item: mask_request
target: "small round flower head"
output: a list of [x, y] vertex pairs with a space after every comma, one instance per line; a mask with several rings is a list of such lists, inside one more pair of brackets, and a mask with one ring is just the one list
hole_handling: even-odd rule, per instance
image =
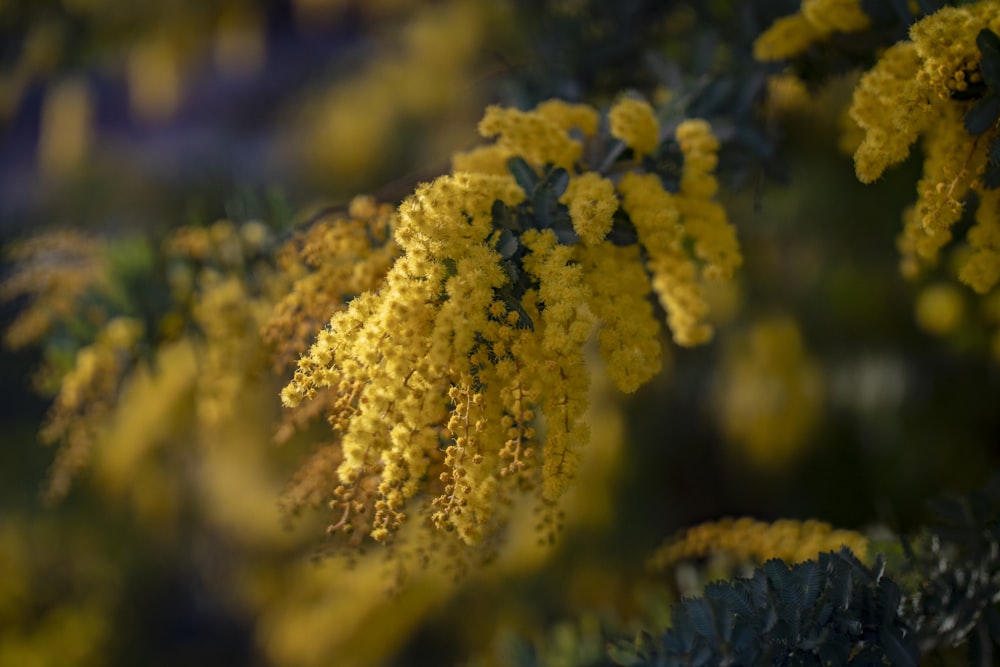
[[496, 106], [489, 106], [478, 127], [480, 134], [486, 138], [498, 136], [498, 144], [508, 149], [514, 154], [522, 155], [531, 163], [542, 165], [552, 164], [569, 170], [582, 154], [582, 145], [570, 137], [565, 128], [537, 111], [524, 111]]
[[647, 251], [647, 265], [653, 275], [653, 287], [668, 314], [668, 324], [678, 345], [691, 346], [706, 342], [712, 337], [712, 329], [707, 322], [708, 308], [697, 282], [697, 269], [685, 252], [683, 245], [684, 235], [679, 212], [674, 196], [664, 190], [656, 174], [641, 175], [630, 172], [624, 176], [618, 186], [623, 198], [622, 206], [634, 224], [640, 241]]
[[918, 325], [925, 331], [933, 335], [942, 336], [952, 333], [959, 325], [964, 314], [964, 302], [962, 293], [956, 285], [949, 283], [939, 283], [925, 287], [918, 296], [915, 306], [915, 318]]
[[976, 223], [969, 231], [967, 237], [972, 252], [962, 266], [959, 275], [960, 279], [982, 295], [990, 292], [1000, 281], [1000, 189], [991, 189], [982, 193], [976, 215]]
[[782, 60], [802, 54], [815, 43], [823, 41], [834, 32], [850, 33], [866, 30], [871, 24], [871, 20], [862, 8], [859, 0], [803, 0], [799, 13], [780, 18], [754, 41], [754, 56], [757, 60], [764, 61]]
[[630, 148], [638, 154], [643, 155], [652, 153], [659, 144], [659, 123], [651, 106], [646, 101], [627, 97], [622, 99], [611, 108], [608, 114], [611, 135], [622, 141]]
[[599, 115], [596, 109], [588, 105], [582, 104], [573, 104], [555, 98], [541, 103], [534, 109], [537, 113], [566, 131], [578, 129], [586, 136], [591, 136], [597, 133], [599, 121]]
[[931, 109], [929, 103], [913, 93], [912, 84], [920, 67], [919, 56], [912, 42], [900, 42], [885, 51], [877, 64], [862, 76], [855, 90], [850, 112], [851, 117], [866, 134], [854, 156], [857, 178], [866, 183], [876, 180], [888, 166], [906, 159], [912, 145], [931, 120]]
[[684, 157], [683, 169], [679, 196], [675, 197], [678, 209], [682, 215], [685, 232], [695, 240], [695, 255], [704, 262], [702, 273], [706, 279], [728, 279], [743, 262], [734, 228], [729, 222], [724, 207], [712, 200], [718, 189], [718, 182], [713, 173], [718, 161], [719, 142], [715, 137], [708, 122], [700, 119], [690, 119], [682, 122], [677, 127], [675, 135]]
[[560, 202], [568, 205], [574, 229], [584, 244], [599, 244], [611, 229], [613, 224], [613, 218], [619, 204], [614, 184], [596, 172], [586, 172], [572, 178], [566, 190], [560, 198]]

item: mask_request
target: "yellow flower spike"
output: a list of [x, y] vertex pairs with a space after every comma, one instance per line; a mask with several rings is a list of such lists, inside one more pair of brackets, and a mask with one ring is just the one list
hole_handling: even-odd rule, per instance
[[608, 115], [611, 135], [622, 141], [638, 155], [645, 155], [653, 152], [659, 144], [659, 123], [651, 106], [645, 101], [632, 98], [623, 98], [609, 110]]
[[855, 90], [850, 110], [850, 116], [864, 132], [864, 137], [854, 156], [856, 173], [860, 182], [869, 183], [879, 178], [887, 167], [902, 161], [909, 155], [910, 147], [932, 121], [933, 109], [927, 99], [919, 94], [913, 83], [920, 68], [919, 54], [912, 42], [900, 42], [886, 50], [876, 65], [862, 76]]
[[697, 525], [682, 531], [659, 548], [649, 561], [649, 569], [656, 571], [667, 570], [682, 561], [706, 557], [720, 551], [738, 559], [759, 564], [778, 557], [790, 564], [815, 559], [820, 552], [836, 551], [845, 546], [863, 560], [867, 557], [869, 541], [863, 534], [849, 530], [835, 529], [829, 524], [813, 520], [806, 521], [780, 520], [773, 523], [760, 522], [749, 518], [723, 519]]
[[552, 164], [570, 170], [582, 154], [582, 144], [571, 138], [566, 130], [540, 113], [500, 107], [496, 105], [487, 107], [485, 114], [478, 126], [479, 134], [486, 138], [499, 136], [497, 143], [537, 165]]
[[42, 339], [59, 322], [75, 317], [78, 300], [88, 289], [99, 287], [107, 281], [103, 258], [107, 247], [98, 240], [73, 231], [52, 232], [10, 244], [7, 250], [9, 260], [16, 268], [0, 282], [0, 302], [9, 301], [20, 296], [29, 296], [29, 304], [6, 328], [3, 335], [3, 344], [12, 349], [19, 349]]
[[820, 34], [802, 14], [793, 14], [779, 18], [764, 32], [757, 37], [753, 45], [753, 55], [756, 60], [764, 62], [775, 61], [787, 59], [803, 53], [814, 43], [820, 40]]
[[862, 9], [860, 0], [803, 0], [801, 12], [813, 27], [822, 34], [828, 34], [834, 32], [857, 32], [867, 29], [872, 22]]
[[923, 177], [917, 182], [917, 214], [925, 231], [931, 233], [948, 231], [961, 217], [963, 212], [962, 202], [977, 181], [981, 182], [981, 175], [986, 165], [986, 149], [977, 149], [977, 142], [963, 127], [963, 109], [951, 103], [942, 109], [935, 124], [927, 130], [924, 140], [924, 152]]
[[940, 283], [928, 286], [922, 290], [915, 304], [915, 316], [917, 323], [924, 331], [937, 336], [944, 336], [954, 332], [961, 322], [965, 309], [963, 297], [958, 288], [952, 284]]
[[588, 401], [589, 379], [583, 357], [583, 346], [593, 330], [595, 319], [588, 306], [589, 295], [580, 265], [569, 263], [572, 257], [571, 247], [559, 245], [552, 230], [528, 230], [521, 239], [531, 251], [524, 261], [525, 269], [537, 277], [539, 282], [538, 299], [541, 305], [542, 348], [552, 372], [543, 374], [544, 395], [541, 402], [547, 425], [542, 472], [542, 499], [552, 503], [561, 496], [579, 464], [579, 449], [589, 438], [588, 426], [582, 419]]
[[982, 193], [976, 215], [976, 225], [969, 230], [967, 238], [972, 252], [960, 270], [959, 276], [961, 281], [969, 285], [978, 293], [985, 294], [992, 290], [1000, 280], [1000, 189], [991, 189]]
[[920, 85], [942, 101], [951, 101], [951, 96], [958, 88], [957, 83], [966, 77], [957, 75], [965, 73], [969, 63], [978, 63], [980, 55], [976, 42], [977, 34], [985, 27], [1000, 31], [1000, 5], [990, 1], [982, 1], [959, 7], [945, 7], [913, 24], [910, 29], [910, 38], [922, 62], [922, 68], [918, 78]]
[[[422, 185], [401, 205], [396, 237], [405, 254], [396, 261], [377, 292], [362, 294], [331, 319], [329, 333], [318, 340], [301, 360], [294, 379], [281, 393], [286, 405], [303, 401], [315, 388], [336, 387], [349, 396], [336, 405], [330, 420], [342, 430], [343, 461], [337, 472], [346, 487], [357, 471], [378, 471], [377, 493], [373, 496], [372, 538], [387, 539], [403, 521], [406, 502], [418, 491], [440, 442], [439, 430], [455, 397], [449, 390], [455, 382], [469, 387], [474, 369], [492, 362], [486, 350], [495, 321], [494, 291], [508, 280], [492, 247], [492, 203], [499, 198], [513, 207], [524, 195], [510, 176], [461, 173]], [[484, 503], [489, 495], [471, 483], [477, 479], [486, 485], [486, 469], [478, 479], [465, 468], [450, 471], [451, 501], [436, 515], [438, 524], [458, 531], [461, 538], [472, 543], [481, 537], [479, 522], [487, 522], [485, 509], [466, 510], [474, 496]], [[450, 423], [454, 448], [465, 450], [500, 417], [478, 414], [469, 433], [461, 433]], [[501, 341], [507, 334], [496, 330], [494, 337]], [[489, 374], [484, 366], [475, 372]], [[497, 451], [502, 443], [495, 437]]]
[[667, 312], [668, 323], [676, 343], [683, 346], [692, 346], [706, 342], [712, 337], [712, 328], [704, 321], [709, 311], [696, 280], [696, 267], [683, 250], [683, 230], [679, 223], [679, 212], [674, 196], [664, 190], [657, 176], [652, 174], [641, 175], [630, 172], [624, 176], [618, 186], [623, 198], [622, 206], [633, 222], [640, 241], [647, 250], [649, 268], [653, 276], [653, 287]]
[[88, 462], [100, 431], [114, 406], [120, 381], [129, 363], [136, 356], [135, 347], [143, 335], [143, 326], [140, 321], [130, 318], [114, 318], [108, 322], [93, 344], [82, 349], [77, 353], [74, 366], [63, 379], [40, 432], [41, 441], [48, 443], [60, 442], [62, 446], [55, 458], [44, 493], [44, 499], [48, 502], [59, 501], [68, 493], [73, 479]]
[[471, 172], [500, 175], [508, 175], [507, 161], [515, 154], [508, 146], [497, 144], [479, 146], [467, 151], [457, 152], [452, 156], [452, 172]]
[[[968, 89], [968, 82], [980, 78], [978, 61], [981, 56], [975, 39], [982, 29], [1000, 30], [1000, 5], [994, 2], [981, 2], [955, 7], [946, 7], [911, 25], [910, 40], [888, 48], [874, 67], [862, 77], [856, 89], [850, 113], [865, 135], [854, 156], [858, 179], [865, 183], [877, 179], [887, 167], [903, 160], [917, 139], [923, 137], [923, 174], [917, 185], [916, 204], [903, 213], [903, 231], [896, 242], [902, 255], [901, 271], [907, 278], [917, 277], [924, 268], [937, 262], [940, 250], [952, 240], [952, 227], [962, 218], [969, 193], [977, 193], [988, 208], [992, 206], [983, 180], [988, 164], [987, 148], [1000, 136], [995, 126], [974, 137], [965, 129], [965, 120], [974, 101], [955, 95]], [[988, 224], [975, 226], [968, 237], [971, 245], [983, 248], [984, 252], [974, 252], [959, 276], [979, 291], [988, 290], [1000, 277], [1000, 270], [994, 270]]]
[[613, 217], [618, 208], [619, 203], [613, 183], [596, 172], [585, 172], [577, 176], [572, 177], [568, 186], [559, 201], [568, 206], [574, 229], [584, 245], [593, 245], [601, 243], [613, 226]]
[[824, 380], [822, 369], [811, 356], [797, 324], [788, 318], [777, 317], [757, 322], [743, 334], [729, 338], [718, 371], [717, 380], [716, 409], [731, 452], [737, 460], [763, 470], [784, 470], [802, 455], [820, 418], [824, 397]]
[[870, 20], [861, 7], [859, 0], [803, 0], [799, 13], [780, 18], [755, 40], [753, 47], [755, 59], [763, 62], [787, 59], [801, 54], [814, 44], [823, 41], [833, 32], [856, 32], [866, 30], [870, 25]]
[[706, 121], [699, 119], [684, 120], [678, 125], [675, 135], [684, 157], [683, 171], [681, 179], [680, 195], [674, 199], [683, 218], [684, 229], [695, 241], [695, 254], [704, 262], [703, 275], [709, 279], [728, 279], [743, 262], [734, 227], [729, 222], [724, 208], [712, 200], [718, 188], [718, 182], [712, 173], [717, 165], [719, 144]]
[[591, 294], [590, 307], [601, 322], [598, 338], [607, 373], [618, 389], [627, 393], [633, 392], [660, 371], [662, 350], [659, 338], [660, 327], [648, 298], [651, 287], [646, 272], [641, 263], [638, 245], [619, 247], [606, 242], [596, 246], [581, 246], [579, 255]]
[[591, 106], [584, 104], [575, 104], [556, 99], [552, 99], [541, 103], [534, 109], [537, 113], [566, 131], [578, 129], [586, 136], [592, 136], [596, 134], [600, 120], [598, 112]]

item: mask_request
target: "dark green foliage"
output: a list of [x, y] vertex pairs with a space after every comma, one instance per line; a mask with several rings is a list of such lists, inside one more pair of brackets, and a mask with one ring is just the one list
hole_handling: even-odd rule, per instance
[[967, 643], [970, 665], [991, 665], [1000, 645], [1000, 514], [1000, 477], [995, 477], [988, 486], [965, 497], [942, 497], [929, 505], [935, 518], [915, 544], [904, 543], [909, 558], [907, 575], [917, 582], [916, 591], [907, 599], [906, 612], [917, 630], [922, 654], [927, 654], [939, 648], [955, 647]]
[[630, 651], [619, 644], [611, 654], [620, 664], [668, 666], [693, 665], [861, 665], [882, 664], [917, 665], [918, 653], [913, 628], [900, 614], [902, 593], [898, 585], [884, 573], [884, 562], [880, 560], [871, 570], [846, 549], [840, 552], [822, 553], [817, 561], [810, 561], [790, 567], [776, 558], [755, 570], [752, 577], [708, 585], [704, 597], [684, 600], [673, 608], [673, 626], [663, 634], [659, 644], [640, 641]]
[[609, 648], [609, 656], [618, 664], [666, 667], [677, 665], [911, 665], [962, 646], [971, 666], [993, 665], [1000, 646], [1000, 475], [983, 489], [963, 497], [945, 496], [930, 502], [931, 520], [917, 541], [902, 541], [906, 559], [887, 576], [885, 559], [880, 558], [870, 570], [849, 551], [820, 554], [818, 559], [790, 567], [780, 560], [770, 560], [747, 578], [707, 585], [703, 597], [685, 600], [674, 606], [672, 626], [657, 642], [644, 632], [632, 643], [617, 643]]

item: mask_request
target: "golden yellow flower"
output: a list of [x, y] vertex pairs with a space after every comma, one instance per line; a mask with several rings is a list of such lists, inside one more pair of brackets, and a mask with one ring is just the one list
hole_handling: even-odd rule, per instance
[[964, 314], [964, 304], [963, 297], [956, 286], [946, 283], [940, 283], [928, 286], [922, 290], [916, 302], [915, 313], [917, 323], [922, 329], [934, 335], [942, 336], [953, 332], [960, 323]]
[[780, 18], [754, 41], [754, 57], [761, 61], [772, 61], [790, 58], [805, 52], [813, 44], [824, 40], [833, 32], [859, 32], [868, 28], [871, 22], [858, 0], [803, 0], [799, 13]]
[[571, 138], [565, 128], [537, 111], [524, 111], [496, 106], [489, 106], [478, 126], [479, 132], [485, 138], [499, 136], [498, 145], [505, 147], [513, 153], [524, 156], [529, 162], [541, 165], [552, 164], [569, 170], [582, 155], [582, 144]]
[[801, 454], [821, 416], [823, 405], [824, 384], [821, 369], [811, 357], [796, 323], [788, 318], [776, 318], [756, 323], [749, 331], [728, 340], [719, 373], [718, 412], [722, 428], [729, 443], [738, 455], [738, 460], [748, 462], [762, 469], [779, 470], [791, 463]]
[[[619, 185], [581, 162], [582, 145], [574, 136], [595, 134], [599, 118], [593, 108], [548, 100], [532, 112], [489, 107], [478, 129], [496, 143], [453, 156], [454, 173], [419, 186], [399, 207], [394, 236], [400, 254], [377, 287], [362, 292], [334, 316], [299, 361], [292, 380], [281, 392], [282, 402], [302, 415], [324, 412], [337, 433], [336, 451], [326, 449], [297, 487], [297, 503], [314, 496], [318, 484], [334, 484], [335, 532], [362, 531], [381, 541], [398, 532], [417, 493], [430, 495], [429, 523], [471, 546], [479, 543], [507, 519], [503, 503], [519, 490], [534, 489], [542, 506], [541, 526], [551, 540], [559, 525], [557, 505], [578, 466], [589, 437], [587, 421], [589, 375], [584, 362], [584, 347], [596, 328], [608, 375], [622, 391], [634, 391], [660, 369], [659, 329], [648, 296], [652, 287], [666, 306], [675, 341], [693, 346], [711, 335], [698, 279], [729, 277], [741, 258], [723, 209], [714, 200], [718, 142], [705, 121], [682, 122], [676, 135], [685, 159], [680, 194], [668, 194], [655, 174], [626, 173]], [[655, 150], [659, 125], [647, 103], [625, 99], [611, 111], [612, 125], [637, 152]], [[617, 220], [622, 224], [614, 242], [629, 241], [629, 221], [639, 239], [621, 247], [609, 241]], [[538, 178], [530, 199], [517, 185]]]
[[[977, 36], [983, 29], [1000, 30], [1000, 5], [994, 2], [979, 2], [959, 7], [947, 7], [916, 22], [910, 29], [911, 42], [902, 42], [888, 49], [857, 85], [850, 115], [866, 135], [854, 155], [858, 179], [867, 183], [880, 177], [886, 168], [905, 159], [918, 137], [923, 139], [924, 162], [915, 205], [904, 213], [904, 228], [898, 242], [902, 255], [902, 271], [906, 277], [916, 277], [924, 267], [935, 264], [941, 249], [952, 240], [952, 227], [962, 218], [967, 197], [974, 192], [991, 207], [983, 179], [988, 163], [987, 150], [1000, 135], [997, 127], [986, 128], [979, 136], [970, 135], [964, 122], [976, 98], [963, 95], [971, 83], [980, 78]], [[963, 279], [982, 292], [996, 283], [991, 266], [994, 256], [989, 250], [990, 222], [975, 228], [973, 247], [988, 249], [973, 254], [967, 269], [963, 270]]]
[[536, 107], [535, 111], [564, 130], [578, 129], [586, 136], [591, 136], [597, 133], [599, 121], [599, 115], [596, 109], [588, 105], [568, 103], [562, 100], [551, 99], [541, 103]]
[[863, 534], [849, 530], [834, 529], [830, 524], [813, 520], [803, 521], [781, 520], [770, 523], [758, 521], [745, 517], [738, 519], [727, 518], [694, 526], [683, 531], [660, 547], [650, 560], [649, 567], [657, 571], [662, 571], [682, 561], [696, 559], [718, 553], [724, 553], [734, 558], [759, 564], [777, 557], [791, 564], [816, 558], [820, 552], [835, 551], [846, 546], [860, 558], [866, 558], [869, 542]]
[[63, 379], [40, 433], [42, 440], [48, 443], [60, 443], [61, 447], [53, 464], [45, 493], [46, 501], [58, 501], [68, 492], [73, 479], [90, 459], [92, 449], [106, 418], [114, 407], [119, 386], [123, 375], [136, 356], [136, 345], [143, 335], [143, 323], [131, 318], [114, 318], [108, 322], [93, 344], [83, 348], [77, 353], [74, 366]]
[[620, 140], [639, 155], [652, 153], [659, 144], [659, 123], [652, 107], [644, 100], [625, 97], [618, 102], [608, 111], [608, 117], [611, 135]]
[[706, 321], [708, 308], [696, 280], [697, 270], [691, 259], [686, 255], [683, 245], [684, 234], [674, 196], [664, 190], [657, 175], [628, 172], [617, 186], [623, 198], [622, 205], [635, 226], [640, 241], [648, 253], [647, 265], [653, 276], [653, 287], [667, 312], [669, 325], [675, 341], [683, 347], [705, 343], [712, 335], [712, 328]]
[[706, 121], [699, 119], [681, 121], [676, 130], [676, 137], [684, 157], [680, 191], [675, 200], [682, 216], [685, 232], [695, 240], [695, 254], [705, 263], [702, 270], [706, 279], [729, 279], [743, 261], [733, 226], [729, 224], [725, 210], [720, 204], [712, 200], [718, 189], [718, 183], [713, 173], [718, 161], [717, 155], [719, 144]]
[[611, 229], [613, 224], [613, 217], [618, 208], [618, 200], [614, 184], [596, 172], [585, 172], [577, 176], [573, 177], [559, 201], [568, 205], [574, 228], [582, 243], [591, 245], [600, 243]]
[[598, 339], [608, 375], [618, 389], [627, 393], [633, 392], [659, 372], [661, 368], [662, 347], [659, 339], [660, 327], [648, 298], [651, 286], [640, 258], [639, 247], [635, 245], [619, 247], [606, 242], [598, 245], [580, 247], [579, 256], [590, 291], [590, 308], [600, 320]]
[[992, 290], [1000, 280], [1000, 189], [990, 189], [982, 193], [976, 213], [976, 224], [968, 231], [967, 238], [972, 252], [960, 270], [959, 276], [962, 281], [970, 286], [978, 293], [985, 294]]

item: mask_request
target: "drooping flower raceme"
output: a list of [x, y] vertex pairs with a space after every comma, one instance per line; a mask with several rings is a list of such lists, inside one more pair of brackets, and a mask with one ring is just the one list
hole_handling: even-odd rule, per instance
[[[672, 138], [684, 160], [679, 192], [671, 193], [643, 157], [658, 151], [659, 124], [649, 104], [626, 97], [609, 111], [610, 137], [599, 135], [599, 113], [587, 106], [551, 100], [530, 111], [489, 107], [478, 129], [496, 142], [454, 157], [455, 172], [419, 186], [399, 207], [395, 238], [401, 253], [377, 289], [358, 295], [321, 331], [281, 395], [285, 406], [295, 407], [323, 392], [333, 392], [327, 417], [339, 435], [340, 456], [323, 456], [325, 468], [337, 462], [337, 484], [332, 497], [340, 519], [334, 527], [348, 532], [361, 527], [377, 540], [386, 539], [401, 526], [419, 494], [429, 499], [426, 515], [434, 527], [455, 533], [465, 544], [477, 544], [504, 522], [505, 501], [518, 491], [533, 489], [544, 508], [554, 508], [574, 474], [589, 436], [587, 421], [589, 374], [584, 351], [595, 331], [610, 377], [622, 391], [633, 391], [659, 371], [661, 344], [650, 293], [658, 293], [675, 340], [685, 346], [704, 342], [712, 336], [700, 285], [703, 279], [727, 279], [740, 262], [739, 250], [723, 209], [714, 201], [717, 142], [704, 121], [682, 121]], [[634, 150], [625, 173], [592, 171], [583, 162], [584, 148], [596, 153], [613, 150], [615, 136]]]
[[980, 2], [958, 7], [946, 7], [912, 25], [909, 40], [889, 47], [874, 67], [861, 78], [855, 93], [850, 115], [866, 134], [855, 155], [856, 176], [865, 183], [878, 179], [887, 167], [906, 159], [912, 145], [922, 138], [924, 159], [915, 205], [904, 213], [904, 228], [899, 240], [903, 274], [914, 278], [923, 268], [936, 262], [941, 249], [952, 240], [952, 229], [962, 216], [969, 193], [977, 194], [985, 211], [966, 238], [973, 251], [961, 269], [960, 278], [982, 294], [991, 290], [1000, 278], [995, 221], [993, 188], [998, 184], [985, 180], [1000, 139], [995, 104], [990, 118], [989, 95], [983, 73], [1000, 65], [995, 60], [986, 61], [980, 46], [1000, 43], [1000, 5], [994, 2]]
[[754, 56], [757, 60], [764, 61], [782, 60], [800, 55], [815, 43], [822, 42], [835, 32], [857, 32], [867, 29], [871, 22], [867, 14], [863, 11], [860, 0], [803, 0], [799, 12], [780, 18], [756, 39], [754, 45]]

